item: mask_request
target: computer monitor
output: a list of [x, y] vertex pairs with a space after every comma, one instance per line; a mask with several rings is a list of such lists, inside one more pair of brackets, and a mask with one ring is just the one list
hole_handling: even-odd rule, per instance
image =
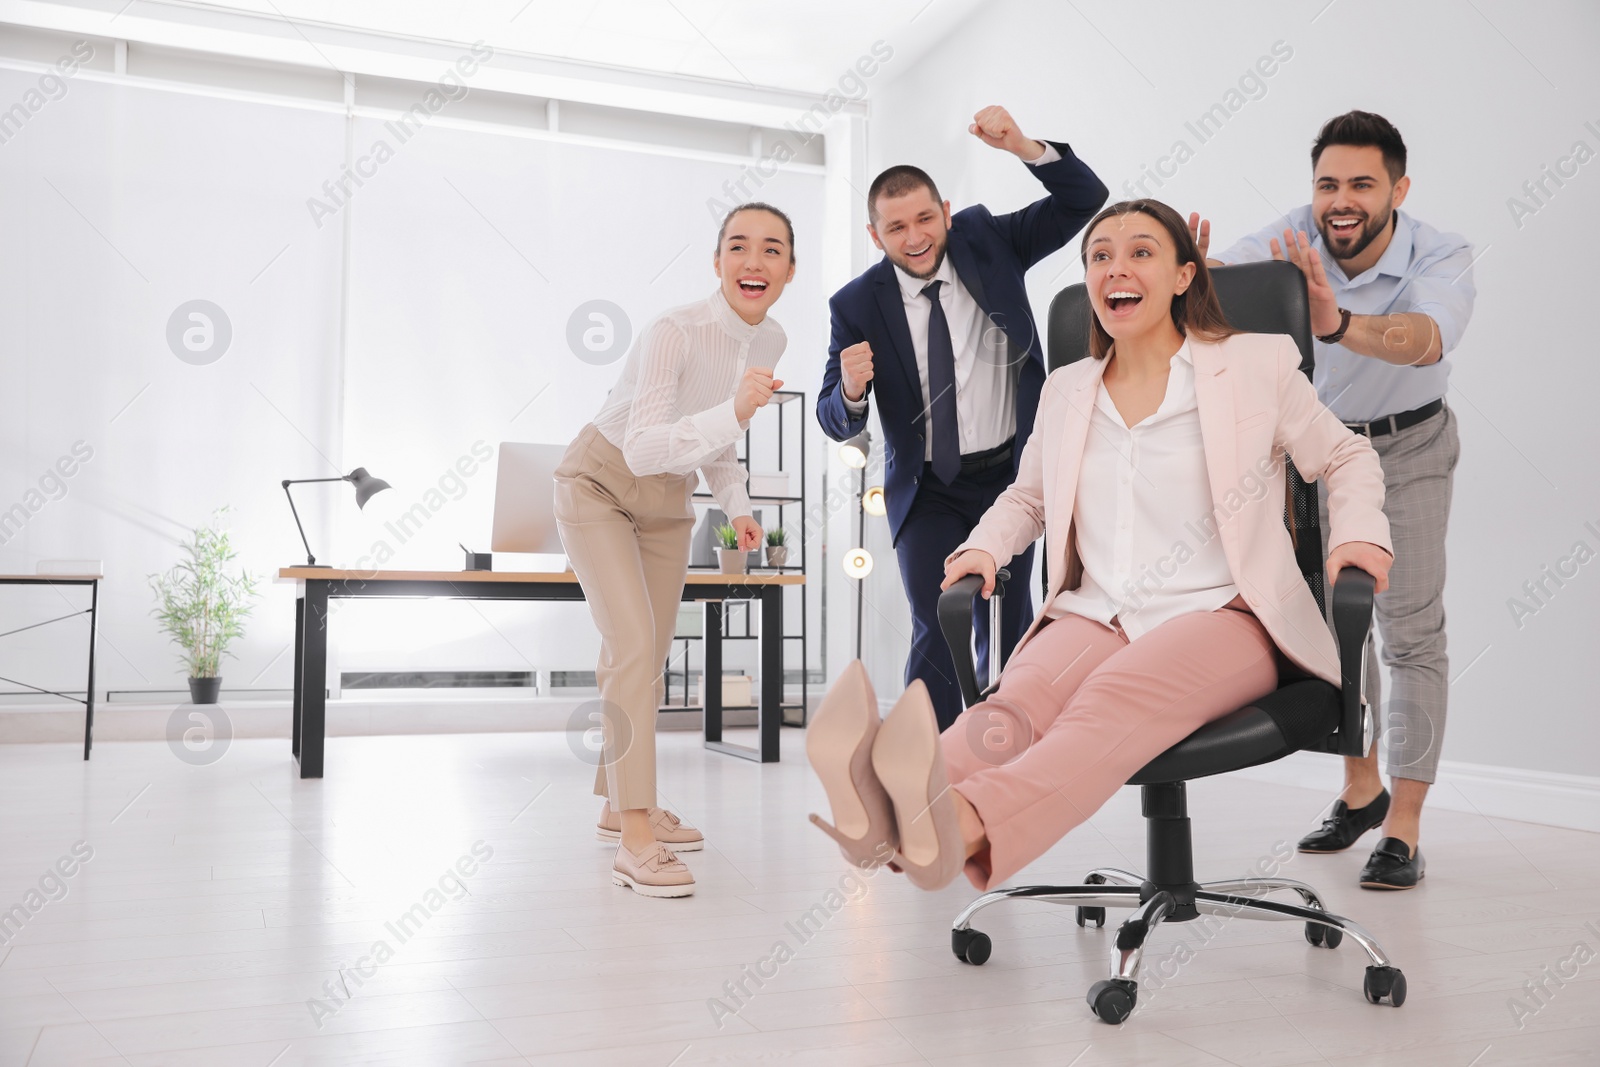
[[554, 474], [568, 446], [552, 444], [502, 442], [499, 447], [491, 546], [491, 552], [564, 554], [554, 516]]

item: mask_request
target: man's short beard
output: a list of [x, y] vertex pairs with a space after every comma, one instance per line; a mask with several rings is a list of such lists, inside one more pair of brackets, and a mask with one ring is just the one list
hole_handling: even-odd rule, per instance
[[1393, 214], [1393, 208], [1389, 207], [1384, 211], [1381, 221], [1374, 224], [1370, 219], [1368, 225], [1364, 227], [1360, 236], [1348, 252], [1335, 253], [1335, 245], [1330, 236], [1326, 219], [1319, 219], [1316, 224], [1329, 252], [1336, 260], [1347, 261], [1358, 257], [1379, 236], [1389, 227]]
[[942, 266], [948, 247], [948, 237], [943, 241], [939, 242], [937, 252], [931, 268], [924, 274], [917, 274], [908, 263], [901, 262], [896, 264], [909, 275], [920, 280], [928, 280], [933, 278]]

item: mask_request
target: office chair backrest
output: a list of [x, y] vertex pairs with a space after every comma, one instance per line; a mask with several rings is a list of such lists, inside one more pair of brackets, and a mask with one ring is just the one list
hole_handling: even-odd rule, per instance
[[[1305, 280], [1299, 269], [1288, 262], [1267, 261], [1211, 268], [1211, 275], [1224, 313], [1231, 325], [1246, 332], [1290, 335], [1301, 354], [1301, 371], [1310, 379], [1315, 364]], [[1289, 489], [1285, 520], [1295, 537], [1297, 563], [1320, 608], [1324, 605], [1322, 542], [1316, 492], [1303, 481], [1285, 455]], [[1080, 283], [1063, 289], [1052, 301], [1048, 321], [1047, 368], [1053, 370], [1087, 357], [1092, 313], [1084, 283]]]

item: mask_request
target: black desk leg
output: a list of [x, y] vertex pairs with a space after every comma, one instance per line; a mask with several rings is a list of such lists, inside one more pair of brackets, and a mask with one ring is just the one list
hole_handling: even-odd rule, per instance
[[305, 582], [301, 643], [300, 712], [301, 725], [299, 761], [301, 778], [323, 778], [326, 699], [328, 581], [308, 578]]
[[90, 756], [95, 705], [95, 664], [97, 640], [97, 617], [98, 581], [91, 582], [90, 630], [87, 678], [85, 736], [84, 741], [84, 760], [88, 760]]
[[760, 594], [761, 614], [759, 635], [760, 685], [758, 720], [760, 763], [779, 762], [779, 732], [782, 720], [782, 669], [783, 655], [781, 586], [763, 587]]
[[703, 724], [703, 740], [708, 745], [722, 743], [722, 625], [724, 606], [721, 601], [704, 601], [703, 606], [703, 638], [704, 668], [702, 690]]
[[303, 651], [304, 631], [305, 599], [303, 594], [296, 598], [295, 614], [294, 659], [292, 682], [293, 705], [292, 740], [292, 754], [298, 760], [300, 754], [302, 725], [302, 696], [304, 689]]

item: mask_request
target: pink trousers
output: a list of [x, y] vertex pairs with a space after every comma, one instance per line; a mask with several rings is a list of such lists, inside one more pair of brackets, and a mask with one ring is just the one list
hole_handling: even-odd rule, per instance
[[1231, 712], [1278, 687], [1278, 652], [1262, 625], [1249, 610], [1229, 606], [1212, 612], [1192, 612], [1164, 623], [1132, 642], [1120, 630], [1076, 615], [1066, 615], [1042, 626], [1005, 667], [996, 694], [966, 710], [941, 736], [951, 786], [974, 807], [983, 822], [990, 846], [967, 861], [966, 876], [981, 891], [1000, 886], [1095, 812], [1146, 763], [1202, 725]]

